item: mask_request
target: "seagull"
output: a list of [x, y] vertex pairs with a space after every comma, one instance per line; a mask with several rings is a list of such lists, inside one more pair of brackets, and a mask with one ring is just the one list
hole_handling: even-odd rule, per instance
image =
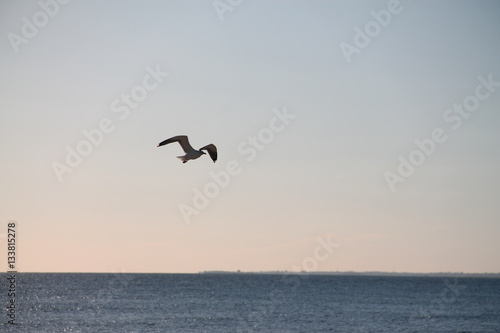
[[177, 156], [184, 164], [189, 160], [194, 160], [205, 154], [202, 150], [206, 150], [209, 154], [214, 163], [216, 162], [217, 158], [217, 149], [215, 145], [209, 144], [203, 147], [196, 151], [190, 144], [187, 135], [179, 135], [165, 140], [159, 143], [157, 147], [159, 147], [170, 143], [177, 142], [180, 144], [186, 155], [182, 156]]

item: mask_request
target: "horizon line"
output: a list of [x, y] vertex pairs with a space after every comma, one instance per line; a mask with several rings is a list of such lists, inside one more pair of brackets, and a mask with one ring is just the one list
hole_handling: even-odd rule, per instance
[[170, 274], [189, 275], [212, 274], [257, 274], [280, 275], [342, 275], [346, 276], [353, 275], [378, 276], [396, 276], [400, 275], [407, 276], [468, 276], [472, 277], [485, 276], [495, 276], [500, 277], [500, 272], [398, 272], [376, 271], [292, 271], [282, 270], [260, 271], [244, 271], [238, 270], [234, 271], [228, 270], [204, 270], [206, 271], [192, 272], [123, 272], [101, 271], [87, 271], [45, 272], [39, 272], [35, 271], [31, 272], [22, 272], [18, 271], [14, 272], [1, 272], [5, 274], [87, 274]]

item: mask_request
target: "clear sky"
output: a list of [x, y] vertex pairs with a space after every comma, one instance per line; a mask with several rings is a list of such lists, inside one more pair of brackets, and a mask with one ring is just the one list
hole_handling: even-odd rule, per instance
[[[5, 271], [7, 222], [18, 221], [18, 271], [51, 272], [195, 272], [207, 270], [265, 270], [443, 272], [500, 272], [500, 3], [496, 1], [226, 1], [39, 1], [0, 1], [0, 213], [1, 271]], [[215, 165], [207, 155], [183, 165], [175, 156], [184, 154], [177, 144], [156, 148], [160, 141], [179, 134], [188, 135], [195, 149], [214, 142], [220, 153]]]

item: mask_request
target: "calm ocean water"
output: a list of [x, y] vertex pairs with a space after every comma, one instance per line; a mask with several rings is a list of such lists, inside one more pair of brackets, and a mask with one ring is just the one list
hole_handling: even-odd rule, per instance
[[6, 306], [9, 302], [7, 274], [1, 274], [0, 298], [4, 312], [0, 320], [0, 332], [239, 332], [392, 332], [481, 332], [500, 333], [500, 279], [486, 278], [400, 277], [300, 275], [235, 274], [37, 274], [17, 273], [16, 326], [8, 325]]

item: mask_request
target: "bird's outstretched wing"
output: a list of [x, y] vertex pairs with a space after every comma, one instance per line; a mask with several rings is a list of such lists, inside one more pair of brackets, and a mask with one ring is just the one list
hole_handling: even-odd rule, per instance
[[194, 150], [192, 146], [190, 144], [187, 136], [183, 135], [178, 135], [180, 136], [176, 136], [163, 141], [158, 144], [158, 147], [171, 143], [176, 142], [178, 142], [181, 146], [185, 153], [187, 153], [190, 151]]
[[216, 162], [217, 158], [217, 149], [215, 145], [211, 144], [205, 146], [199, 149], [202, 150], [206, 150], [209, 154], [214, 163]]

